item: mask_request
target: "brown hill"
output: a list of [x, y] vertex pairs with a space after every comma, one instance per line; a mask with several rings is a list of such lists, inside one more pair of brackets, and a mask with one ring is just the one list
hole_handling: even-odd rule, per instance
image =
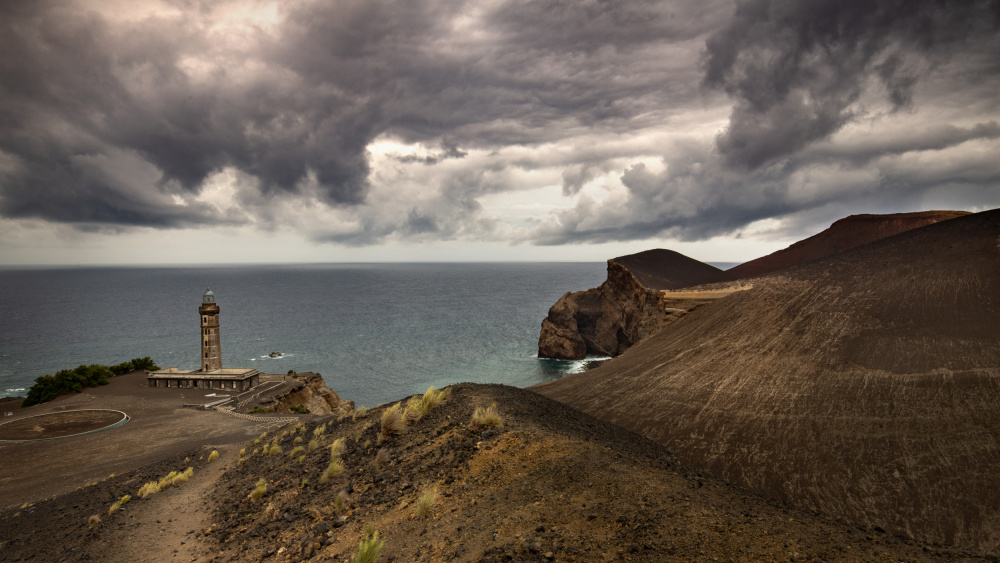
[[731, 280], [751, 277], [816, 260], [859, 246], [916, 228], [970, 214], [964, 211], [926, 211], [922, 212], [890, 214], [866, 214], [852, 215], [834, 222], [829, 228], [815, 235], [797, 242], [786, 248], [737, 266], [726, 271]]
[[547, 318], [543, 320], [539, 338], [539, 358], [582, 359], [588, 355], [605, 356], [616, 356], [637, 342], [679, 318], [701, 303], [665, 303], [658, 290], [680, 288], [692, 285], [716, 282], [727, 279], [725, 272], [676, 252], [662, 249], [656, 249], [608, 260], [608, 279], [597, 288], [563, 295], [550, 309]]
[[[465, 384], [452, 387], [452, 397], [379, 446], [380, 419], [387, 406], [356, 418], [318, 417], [268, 433], [257, 441], [218, 448], [222, 457], [211, 462], [209, 447], [107, 479], [74, 492], [0, 514], [0, 543], [5, 561], [247, 561], [349, 561], [369, 525], [385, 540], [380, 561], [448, 561], [469, 562], [532, 561], [778, 561], [801, 560], [943, 561], [964, 559], [962, 554], [842, 523], [776, 502], [681, 466], [667, 448], [533, 393], [511, 387]], [[194, 469], [189, 480], [142, 499], [135, 494], [141, 485], [188, 466]], [[503, 420], [499, 428], [479, 428], [471, 423], [474, 409], [495, 404]], [[127, 493], [135, 498], [111, 514], [109, 506]], [[420, 517], [421, 497], [433, 491], [437, 495]], [[334, 457], [343, 469], [322, 478]], [[92, 513], [102, 520], [91, 529], [86, 521]], [[339, 440], [343, 449], [332, 457], [331, 446]], [[250, 493], [265, 483], [258, 498]], [[374, 461], [383, 449], [384, 461]]]
[[724, 271], [674, 251], [663, 249], [653, 249], [638, 253], [615, 258], [611, 261], [624, 267], [646, 288], [656, 290], [673, 290], [695, 285], [724, 281], [729, 279]]
[[918, 228], [814, 262], [755, 279], [752, 289], [737, 292], [699, 309], [600, 368], [536, 387], [536, 391], [665, 444], [685, 463], [775, 498], [901, 534], [995, 553], [1000, 552], [1000, 492], [994, 470], [1000, 463], [1000, 247], [1000, 209]]

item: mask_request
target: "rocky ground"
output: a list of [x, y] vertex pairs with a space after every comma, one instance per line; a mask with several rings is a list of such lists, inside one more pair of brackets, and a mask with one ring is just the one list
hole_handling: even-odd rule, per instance
[[[684, 467], [664, 447], [531, 392], [503, 386], [462, 384], [451, 388], [451, 398], [379, 445], [381, 407], [356, 418], [312, 417], [253, 440], [220, 448], [220, 458], [209, 462], [209, 446], [85, 486], [73, 492], [0, 513], [0, 556], [6, 561], [348, 561], [368, 527], [377, 530], [385, 542], [380, 561], [853, 561], [916, 561], [973, 559], [972, 554], [897, 538], [875, 529], [866, 529], [772, 501]], [[143, 499], [135, 498], [114, 514], [108, 514], [109, 505], [126, 493], [135, 497], [141, 484], [192, 466], [191, 479]], [[503, 424], [493, 429], [470, 424], [474, 409], [496, 404]], [[322, 476], [333, 457], [329, 447], [342, 437], [344, 449], [335, 456], [344, 468], [326, 481]], [[435, 493], [424, 515], [416, 515], [422, 496]], [[263, 479], [267, 489], [256, 499], [251, 493]], [[102, 521], [91, 528], [87, 518], [97, 513]]]

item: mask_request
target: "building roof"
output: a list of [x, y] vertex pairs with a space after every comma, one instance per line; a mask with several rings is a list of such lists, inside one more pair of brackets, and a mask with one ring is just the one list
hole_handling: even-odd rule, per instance
[[150, 372], [146, 378], [167, 379], [190, 379], [213, 380], [239, 380], [246, 379], [259, 374], [258, 370], [250, 368], [223, 368], [209, 371], [195, 370], [180, 370], [173, 367], [167, 369]]

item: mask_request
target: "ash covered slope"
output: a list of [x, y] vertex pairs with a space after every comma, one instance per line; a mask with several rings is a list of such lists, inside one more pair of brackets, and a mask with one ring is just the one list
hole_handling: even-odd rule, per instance
[[[374, 527], [385, 542], [382, 561], [453, 561], [462, 562], [543, 561], [590, 561], [799, 560], [955, 561], [953, 550], [920, 545], [793, 508], [680, 466], [667, 448], [529, 391], [500, 385], [453, 385], [451, 398], [408, 426], [405, 432], [378, 444], [379, 419], [386, 406], [358, 418], [319, 417], [266, 434], [257, 444], [248, 442], [241, 462], [233, 445], [215, 462], [196, 461], [192, 480], [143, 499], [135, 498], [121, 510], [108, 514], [109, 503], [188, 461], [169, 460], [158, 466], [112, 478], [71, 494], [40, 502], [15, 518], [10, 510], [0, 513], [0, 534], [5, 560], [187, 561], [349, 561], [367, 525]], [[474, 408], [495, 404], [504, 421], [498, 429], [470, 425]], [[438, 495], [423, 516], [414, 514], [422, 496], [433, 489]], [[86, 522], [89, 514], [101, 514], [103, 522], [89, 531]], [[332, 459], [337, 459], [342, 469], [322, 478]], [[331, 446], [339, 441], [341, 450], [331, 458]]]
[[597, 288], [563, 295], [550, 309], [548, 316], [542, 323], [539, 339], [539, 356], [544, 358], [581, 359], [588, 355], [615, 356], [685, 314], [688, 309], [673, 304], [670, 308], [663, 303], [657, 290], [681, 288], [692, 285], [716, 282], [728, 279], [723, 271], [673, 251], [657, 249], [608, 260], [608, 279]]
[[663, 249], [655, 249], [616, 258], [610, 261], [626, 268], [645, 288], [656, 290], [673, 290], [695, 285], [717, 282], [728, 279], [725, 273], [719, 269], [674, 251]]
[[737, 266], [726, 271], [731, 280], [756, 276], [830, 256], [840, 252], [916, 228], [942, 221], [968, 215], [966, 211], [926, 211], [922, 212], [890, 214], [866, 214], [852, 215], [834, 222], [829, 228], [815, 235], [797, 242], [786, 248]]
[[1000, 234], [1000, 209], [922, 227], [805, 265], [776, 272], [755, 280], [752, 289], [735, 293], [698, 310], [598, 369], [536, 387], [538, 392], [668, 445], [685, 463], [779, 499], [914, 537], [994, 552], [1000, 551], [1000, 492], [994, 470], [1000, 463]]

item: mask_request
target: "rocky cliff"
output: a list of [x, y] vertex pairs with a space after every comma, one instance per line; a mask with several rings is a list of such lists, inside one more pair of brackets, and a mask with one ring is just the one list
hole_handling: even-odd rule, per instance
[[608, 260], [608, 279], [597, 288], [563, 295], [550, 309], [547, 318], [543, 320], [539, 340], [539, 357], [562, 359], [582, 359], [588, 355], [617, 356], [636, 343], [681, 317], [703, 302], [699, 300], [673, 300], [662, 291], [725, 280], [725, 272], [672, 251], [659, 249]]
[[342, 416], [350, 414], [355, 409], [352, 401], [341, 400], [336, 392], [327, 387], [321, 375], [309, 372], [295, 374], [291, 381], [288, 381], [285, 390], [279, 395], [274, 397], [272, 402], [264, 407], [277, 413], [292, 413], [291, 407], [305, 407], [311, 414], [322, 415], [332, 415]]

